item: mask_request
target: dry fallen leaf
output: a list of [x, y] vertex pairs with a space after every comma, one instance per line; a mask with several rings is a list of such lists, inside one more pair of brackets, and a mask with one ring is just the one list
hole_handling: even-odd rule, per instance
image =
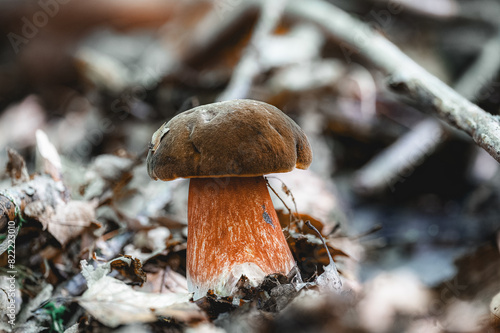
[[9, 160], [6, 167], [6, 171], [9, 175], [13, 186], [21, 184], [29, 181], [30, 180], [26, 165], [24, 158], [20, 156], [18, 152], [11, 148], [7, 148], [7, 152], [8, 154]]
[[168, 265], [165, 269], [147, 273], [147, 281], [143, 289], [144, 290], [149, 292], [158, 293], [168, 293], [172, 292], [177, 293], [188, 293], [187, 285], [187, 281], [185, 277], [171, 269]]
[[96, 202], [90, 202], [73, 200], [66, 203], [62, 202], [54, 208], [39, 201], [28, 204], [25, 209], [25, 214], [40, 221], [45, 229], [47, 229], [59, 242], [63, 247], [70, 240], [78, 236], [95, 221], [95, 211], [97, 204]]
[[34, 95], [29, 95], [21, 102], [10, 106], [6, 109], [2, 110], [2, 114], [0, 118], [0, 131], [2, 135], [0, 138], [0, 147], [10, 146], [16, 149], [26, 148], [34, 143], [35, 134], [35, 130], [45, 125], [45, 113], [43, 108], [40, 104], [39, 99]]
[[365, 296], [359, 303], [357, 307], [362, 326], [372, 332], [387, 332], [394, 325], [398, 315], [421, 316], [427, 313], [430, 308], [431, 302], [431, 293], [418, 279], [415, 275], [407, 271], [396, 271], [392, 272], [385, 272], [378, 275], [372, 280], [366, 283]]
[[133, 167], [134, 161], [129, 158], [105, 154], [95, 158], [85, 174], [85, 181], [80, 190], [86, 199], [89, 199], [102, 196], [108, 189], [112, 189], [121, 183], [125, 184], [131, 177], [131, 168]]
[[452, 299], [447, 306], [446, 311], [443, 316], [439, 321], [439, 326], [446, 332], [479, 332], [484, 331], [484, 325], [488, 317], [488, 305], [478, 301], [468, 301], [457, 299]]
[[321, 292], [339, 292], [342, 287], [342, 283], [335, 264], [332, 260], [328, 266], [324, 266], [324, 272], [317, 278], [315, 282]]
[[37, 149], [39, 158], [38, 162], [40, 165], [39, 169], [41, 169], [44, 173], [48, 174], [56, 181], [62, 180], [62, 166], [60, 157], [56, 149], [47, 136], [42, 130], [38, 129], [36, 132]]
[[227, 331], [222, 328], [218, 327], [217, 328], [214, 324], [206, 323], [205, 324], [197, 325], [197, 326], [186, 329], [185, 333], [226, 333]]
[[196, 305], [190, 302], [191, 294], [187, 293], [156, 294], [137, 291], [131, 287], [120, 281], [109, 276], [105, 276], [93, 284], [79, 299], [79, 304], [100, 322], [109, 327], [116, 327], [123, 324], [142, 322], [151, 322], [156, 321], [158, 316], [174, 317], [175, 319], [183, 321], [200, 320], [204, 318], [203, 314]]
[[492, 313], [493, 314], [500, 318], [500, 292], [493, 297], [491, 302], [490, 305], [490, 310]]
[[79, 304], [100, 322], [109, 327], [115, 327], [125, 324], [156, 321], [158, 316], [170, 317], [183, 322], [197, 321], [201, 321], [205, 320], [205, 315], [195, 304], [190, 302], [191, 297], [191, 293], [170, 293], [166, 294], [148, 293], [136, 290], [122, 282], [106, 275], [109, 270], [109, 265], [105, 264], [99, 266], [95, 269], [84, 260], [82, 262], [82, 271], [88, 282], [89, 288], [78, 300]]
[[491, 302], [490, 304], [491, 320], [493, 324], [500, 327], [500, 292], [493, 297]]
[[124, 260], [114, 260], [110, 262], [110, 268], [116, 270], [124, 277], [131, 280], [131, 284], [138, 285], [142, 287], [147, 280], [147, 276], [142, 269], [142, 264], [140, 260], [136, 258], [132, 258], [131, 256], [126, 256], [125, 254], [124, 258], [131, 259], [126, 261]]
[[329, 264], [323, 267], [324, 270], [322, 274], [318, 276], [315, 282], [316, 285], [321, 292], [329, 293], [330, 292], [339, 292], [342, 288], [342, 282], [338, 272], [335, 264], [329, 251], [326, 243], [320, 232], [307, 220], [306, 225], [317, 233], [317, 235], [321, 240], [323, 244], [329, 259]]

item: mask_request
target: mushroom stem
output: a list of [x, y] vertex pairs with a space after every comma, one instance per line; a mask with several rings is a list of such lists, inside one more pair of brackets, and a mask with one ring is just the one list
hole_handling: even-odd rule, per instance
[[296, 264], [284, 236], [263, 176], [258, 177], [194, 178], [190, 180], [188, 207], [187, 279], [189, 292], [194, 292], [194, 300], [204, 297], [210, 289], [218, 296], [230, 296], [234, 290], [235, 285], [242, 275], [246, 276], [252, 285], [257, 286], [268, 274], [277, 273], [287, 275]]

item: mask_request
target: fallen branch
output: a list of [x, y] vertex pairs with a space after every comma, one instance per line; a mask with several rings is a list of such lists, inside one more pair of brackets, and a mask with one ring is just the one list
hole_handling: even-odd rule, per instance
[[69, 194], [61, 181], [57, 181], [48, 175], [36, 175], [30, 181], [26, 168], [24, 159], [18, 153], [12, 149], [8, 149], [9, 160], [7, 169], [12, 178], [13, 183], [17, 185], [7, 189], [0, 190], [0, 230], [4, 229], [9, 221], [15, 220], [19, 214], [23, 217], [25, 207], [34, 202], [39, 201], [43, 202], [46, 208], [50, 207], [54, 208], [61, 203], [66, 203], [69, 199]]
[[245, 50], [242, 58], [234, 70], [232, 77], [226, 89], [217, 99], [221, 101], [242, 98], [246, 98], [251, 87], [254, 78], [260, 73], [261, 69], [259, 59], [259, 55], [262, 49], [261, 44], [263, 40], [269, 36], [276, 27], [278, 23], [284, 8], [286, 0], [279, 0], [275, 1], [261, 1], [261, 14], [249, 44]]
[[64, 203], [69, 199], [68, 193], [61, 183], [54, 181], [49, 175], [36, 175], [33, 180], [11, 188], [0, 191], [0, 230], [4, 229], [8, 221], [14, 220], [16, 217], [16, 206], [18, 206], [20, 210], [20, 214], [23, 215], [25, 207], [30, 204], [37, 201], [43, 202], [45, 208], [51, 207], [54, 210], [59, 204]]
[[[31, 181], [0, 191], [0, 230], [4, 230], [9, 221], [14, 221], [16, 218], [24, 216], [25, 208], [31, 204], [37, 202], [41, 205], [40, 210], [54, 209], [62, 203], [65, 203], [68, 194], [64, 188], [61, 188], [62, 184], [55, 181], [46, 174], [41, 176], [37, 176]], [[0, 254], [4, 252], [7, 247], [7, 242], [0, 243]], [[16, 236], [18, 231], [18, 225], [16, 228]]]
[[489, 42], [484, 45], [476, 60], [454, 85], [454, 89], [464, 97], [470, 100], [482, 101], [488, 98], [495, 92], [493, 86], [489, 89], [485, 89], [494, 79], [500, 68], [500, 57], [498, 56], [500, 53], [500, 30], [491, 39]]
[[[392, 188], [397, 182], [405, 180], [414, 170], [419, 165], [439, 147], [447, 139], [449, 130], [433, 119], [425, 119], [418, 124], [395, 142], [384, 150], [358, 171], [355, 181], [355, 188], [359, 191], [366, 194], [377, 192], [387, 187]], [[461, 77], [454, 86], [455, 90], [469, 100], [485, 100], [493, 91], [485, 89], [493, 80], [500, 67], [500, 33], [497, 33], [484, 47], [474, 63]]]
[[[4, 229], [9, 222], [18, 219], [22, 222], [24, 216], [37, 220], [42, 224], [44, 230], [47, 229], [62, 246], [85, 230], [90, 227], [95, 220], [96, 201], [91, 202], [70, 200], [70, 193], [61, 180], [62, 176], [60, 158], [54, 146], [50, 142], [44, 132], [37, 130], [37, 150], [39, 154], [39, 163], [42, 168], [43, 175], [35, 175], [30, 181], [23, 158], [13, 150], [8, 150], [9, 156], [8, 171], [14, 183], [19, 185], [0, 191], [0, 230]], [[3, 241], [0, 245], [0, 255], [7, 249], [8, 242]], [[21, 224], [17, 224], [15, 231], [16, 237]]]
[[414, 128], [389, 147], [381, 152], [358, 172], [355, 179], [355, 190], [365, 194], [370, 194], [382, 190], [387, 187], [393, 190], [396, 183], [404, 181], [406, 177], [409, 177], [413, 172], [437, 147], [442, 142], [446, 136], [439, 123], [430, 118], [421, 122]]
[[319, 25], [326, 30], [334, 37], [341, 41], [340, 46], [348, 62], [353, 54], [357, 53], [366, 58], [388, 76], [388, 86], [395, 92], [411, 99], [424, 110], [429, 112], [455, 127], [467, 133], [478, 145], [484, 149], [500, 163], [500, 121], [494, 116], [486, 112], [466, 99], [454, 90], [422, 68], [384, 37], [365, 24], [327, 2], [320, 0], [311, 0], [309, 1], [293, 1], [287, 8], [287, 13], [294, 16], [312, 21]]

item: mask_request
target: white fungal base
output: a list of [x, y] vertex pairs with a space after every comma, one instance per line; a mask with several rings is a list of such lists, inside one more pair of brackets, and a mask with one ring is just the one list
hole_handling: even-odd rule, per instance
[[205, 296], [210, 289], [218, 296], [221, 297], [231, 296], [237, 290], [236, 285], [242, 276], [246, 276], [251, 287], [257, 287], [264, 279], [266, 275], [264, 271], [254, 263], [244, 263], [242, 264], [236, 265], [229, 271], [225, 271], [217, 278], [195, 286], [189, 275], [187, 276], [188, 290], [194, 293], [193, 299], [197, 300]]

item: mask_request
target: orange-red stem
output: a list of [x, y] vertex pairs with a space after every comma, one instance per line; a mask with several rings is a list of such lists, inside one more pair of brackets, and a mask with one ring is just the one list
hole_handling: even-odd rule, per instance
[[243, 274], [256, 286], [266, 275], [274, 273], [288, 274], [295, 265], [294, 260], [282, 231], [267, 188], [264, 178], [260, 177], [196, 178], [190, 180], [188, 207], [187, 273], [189, 290], [195, 293], [194, 300], [204, 296], [208, 290], [212, 290], [219, 296], [230, 296], [235, 284]]

